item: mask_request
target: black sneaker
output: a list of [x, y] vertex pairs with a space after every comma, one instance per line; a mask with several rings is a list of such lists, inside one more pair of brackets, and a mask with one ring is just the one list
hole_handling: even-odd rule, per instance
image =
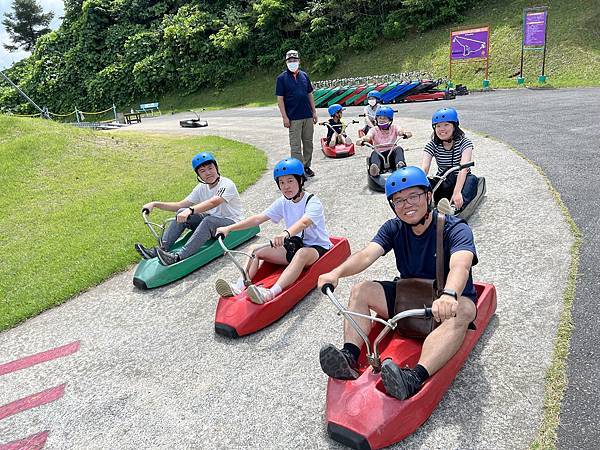
[[351, 353], [344, 349], [337, 349], [333, 344], [329, 344], [322, 347], [320, 351], [320, 361], [321, 367], [324, 373], [333, 378], [345, 380], [352, 380], [357, 379], [359, 375], [358, 370], [358, 364]]
[[310, 167], [305, 167], [304, 172], [305, 170], [305, 175], [308, 177], [314, 177], [315, 175], [315, 174]]
[[400, 368], [390, 359], [388, 359], [383, 362], [381, 372], [381, 376], [383, 384], [387, 393], [392, 396], [400, 400], [404, 400], [410, 397], [420, 390], [422, 384], [414, 370], [409, 368]]
[[159, 248], [157, 250], [158, 257], [162, 265], [168, 266], [176, 263], [180, 261], [180, 257], [179, 254], [167, 252]]
[[140, 254], [142, 258], [148, 260], [148, 259], [152, 259], [157, 257], [157, 251], [155, 247], [149, 248], [144, 247], [142, 244], [138, 243], [137, 242], [134, 246], [136, 251]]

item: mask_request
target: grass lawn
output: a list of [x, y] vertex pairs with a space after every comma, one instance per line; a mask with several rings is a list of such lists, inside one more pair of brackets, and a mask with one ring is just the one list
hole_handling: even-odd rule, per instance
[[[266, 168], [266, 156], [253, 146], [217, 137], [181, 137], [94, 132], [37, 119], [22, 119], [0, 116], [0, 210], [4, 212], [0, 217], [0, 252], [2, 259], [0, 266], [0, 331], [9, 328], [101, 282], [111, 275], [124, 269], [138, 259], [132, 244], [137, 241], [150, 242], [151, 238], [141, 219], [140, 208], [146, 201], [156, 200], [175, 201], [184, 198], [197, 183], [189, 161], [200, 149], [214, 152], [222, 172], [235, 181], [241, 192], [254, 183]], [[170, 213], [152, 214], [157, 221]]]
[[[475, 27], [486, 25], [491, 25], [489, 78], [491, 88], [517, 88], [517, 73], [520, 67], [522, 14], [524, 7], [542, 4], [549, 6], [547, 59], [546, 63], [547, 87], [600, 86], [600, 2], [596, 0], [550, 0], [535, 3], [528, 0], [482, 0], [466, 13], [462, 21], [417, 35], [411, 35], [402, 40], [375, 42], [371, 51], [349, 51], [344, 55], [339, 55], [339, 63], [331, 73], [315, 75], [310, 69], [310, 61], [302, 61], [312, 80], [363, 76], [412, 71], [428, 71], [436, 78], [448, 76], [449, 43], [450, 29]], [[221, 89], [209, 88], [190, 95], [169, 95], [161, 99], [161, 109], [179, 111], [188, 109], [219, 108], [238, 106], [258, 106], [275, 103], [274, 87], [276, 75], [285, 68], [282, 60], [281, 67], [269, 70], [257, 70]], [[484, 63], [453, 64], [452, 81], [456, 84], [465, 84], [471, 89], [481, 89], [484, 76]], [[536, 86], [541, 66], [541, 52], [531, 51], [526, 53], [526, 62], [524, 69], [526, 84]]]

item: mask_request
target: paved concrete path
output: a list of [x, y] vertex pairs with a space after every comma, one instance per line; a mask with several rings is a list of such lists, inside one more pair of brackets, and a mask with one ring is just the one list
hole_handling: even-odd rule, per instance
[[[527, 157], [540, 166], [560, 195], [582, 234], [582, 243], [573, 310], [573, 332], [569, 348], [567, 376], [568, 384], [561, 410], [558, 432], [558, 447], [562, 449], [596, 449], [600, 440], [600, 428], [599, 424], [600, 398], [597, 381], [600, 377], [600, 362], [598, 346], [600, 339], [600, 310], [597, 305], [600, 294], [600, 190], [597, 182], [600, 163], [600, 138], [598, 132], [598, 119], [600, 115], [600, 88], [581, 88], [553, 90], [506, 90], [460, 97], [451, 102], [440, 102], [439, 106], [446, 104], [456, 107], [460, 112], [462, 122], [467, 126], [495, 137], [515, 147]], [[400, 114], [407, 117], [429, 119], [434, 108], [430, 103], [400, 105]], [[543, 211], [531, 210], [545, 226], [551, 226]]]
[[[66, 303], [0, 335], [0, 363], [80, 340], [82, 349], [69, 356], [1, 376], [0, 405], [66, 382], [65, 395], [57, 401], [0, 420], [0, 443], [15, 440], [49, 429], [47, 448], [339, 448], [326, 436], [324, 418], [326, 377], [319, 371], [318, 348], [326, 342], [341, 343], [341, 320], [323, 295], [315, 291], [278, 323], [252, 336], [233, 341], [214, 335], [213, 322], [216, 298], [212, 288], [216, 277], [236, 278], [236, 270], [223, 257], [185, 279], [164, 288], [142, 292], [131, 286], [132, 268]], [[526, 448], [536, 435], [541, 414], [545, 371], [549, 363], [566, 278], [572, 235], [538, 171], [504, 145], [469, 132], [476, 148], [477, 174], [488, 178], [488, 199], [471, 219], [481, 263], [473, 270], [476, 279], [494, 283], [499, 292], [497, 314], [430, 420], [398, 448]], [[364, 155], [342, 160], [327, 160], [316, 150], [313, 167], [318, 176], [306, 188], [323, 198], [330, 233], [348, 237], [354, 251], [366, 244], [391, 213], [383, 196], [366, 190]], [[252, 143], [267, 152], [270, 165], [287, 154], [287, 137], [273, 108], [209, 113], [209, 129], [181, 130], [177, 122], [183, 115], [148, 120], [128, 130], [221, 135]], [[278, 195], [269, 171], [242, 196], [249, 213], [263, 210]], [[417, 163], [431, 130], [428, 121], [407, 119], [403, 123], [416, 134], [407, 144], [408, 163]], [[359, 276], [340, 283], [339, 298], [347, 298], [351, 284], [364, 279], [391, 278], [396, 274], [391, 254]], [[269, 237], [277, 228], [269, 224], [260, 235]], [[545, 221], [531, 211], [543, 211]]]

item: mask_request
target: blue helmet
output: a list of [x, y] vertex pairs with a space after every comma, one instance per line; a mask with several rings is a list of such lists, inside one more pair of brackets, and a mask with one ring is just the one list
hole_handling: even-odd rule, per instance
[[273, 176], [276, 183], [279, 177], [286, 175], [295, 175], [300, 177], [303, 179], [305, 175], [304, 170], [304, 165], [298, 159], [294, 158], [286, 158], [276, 164], [274, 168]]
[[432, 117], [432, 126], [435, 126], [435, 124], [443, 122], [451, 122], [455, 123], [455, 127], [459, 125], [459, 120], [457, 111], [453, 108], [442, 108], [435, 112]]
[[340, 111], [342, 111], [344, 108], [339, 104], [331, 104], [333, 105], [329, 106], [328, 111], [329, 115], [332, 117], [337, 113]]
[[192, 162], [192, 167], [195, 172], [201, 165], [202, 165], [209, 162], [213, 162], [217, 168], [218, 169], [217, 161], [216, 160], [213, 154], [209, 152], [201, 152], [203, 153], [199, 153], [193, 157]]
[[375, 98], [380, 101], [382, 100], [382, 94], [377, 90], [372, 90], [367, 94], [367, 98], [371, 98], [369, 97]]
[[375, 114], [376, 118], [377, 116], [381, 116], [388, 117], [392, 122], [394, 114], [394, 111], [391, 107], [387, 106], [379, 106], [376, 111]]
[[424, 171], [420, 167], [414, 166], [406, 166], [395, 171], [386, 179], [385, 191], [387, 199], [390, 200], [394, 194], [402, 190], [412, 187], [422, 187], [428, 191], [430, 188], [430, 183]]

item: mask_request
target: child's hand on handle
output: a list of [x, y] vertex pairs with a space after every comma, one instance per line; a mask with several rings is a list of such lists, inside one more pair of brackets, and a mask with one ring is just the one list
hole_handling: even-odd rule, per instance
[[277, 248], [278, 247], [282, 247], [284, 244], [284, 240], [288, 237], [288, 233], [284, 232], [274, 236], [271, 241], [273, 247]]
[[409, 131], [405, 131], [403, 134], [404, 138], [407, 139], [412, 137], [412, 133]]

